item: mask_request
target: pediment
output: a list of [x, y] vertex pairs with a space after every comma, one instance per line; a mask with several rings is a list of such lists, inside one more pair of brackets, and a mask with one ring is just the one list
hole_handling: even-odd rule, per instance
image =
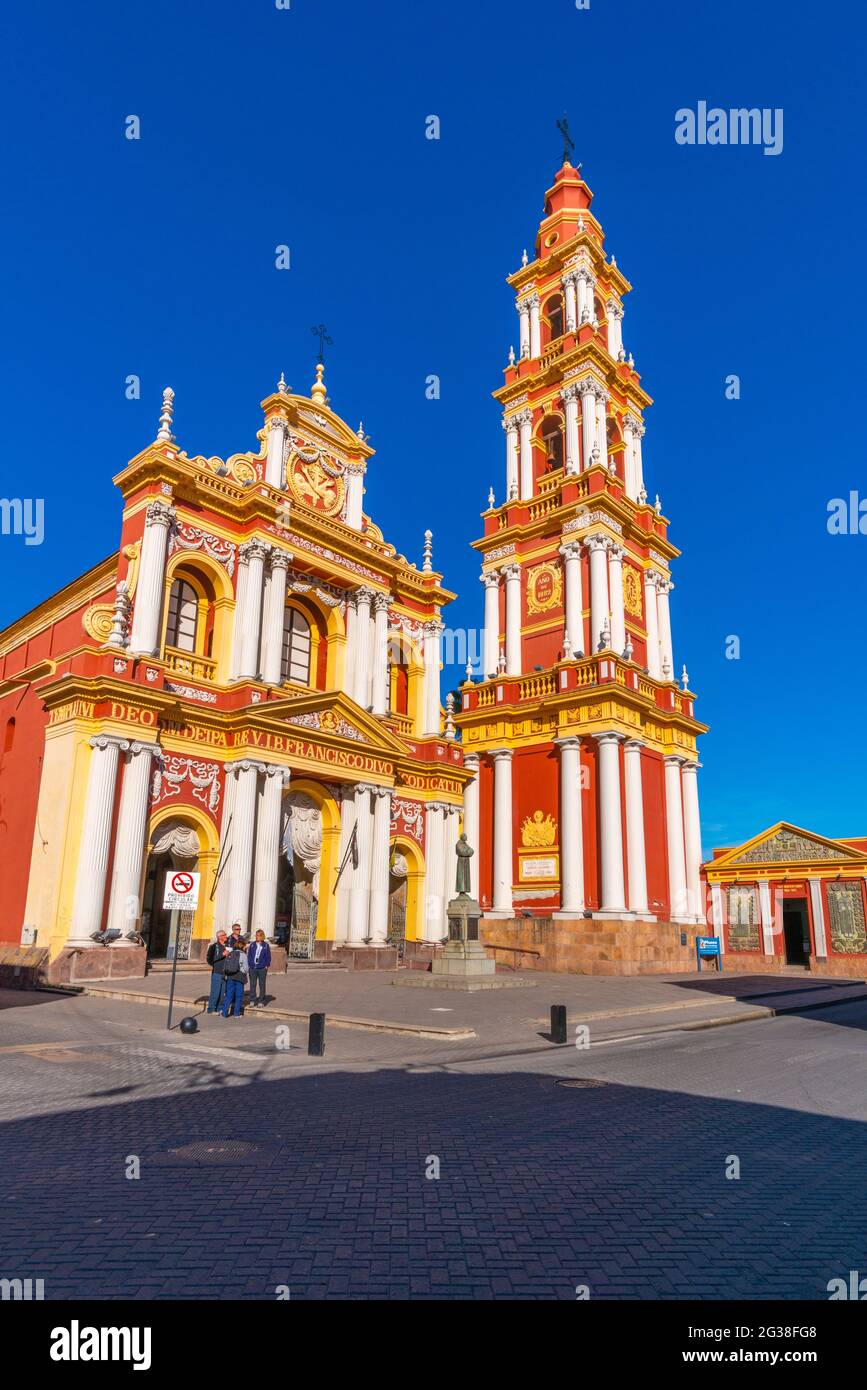
[[711, 862], [714, 868], [795, 863], [821, 863], [826, 862], [867, 863], [867, 855], [842, 843], [801, 829], [787, 823], [780, 823]]
[[342, 692], [317, 692], [308, 696], [292, 697], [271, 702], [260, 707], [260, 718], [329, 738], [340, 738], [390, 757], [405, 756], [406, 749], [403, 743], [381, 722]]

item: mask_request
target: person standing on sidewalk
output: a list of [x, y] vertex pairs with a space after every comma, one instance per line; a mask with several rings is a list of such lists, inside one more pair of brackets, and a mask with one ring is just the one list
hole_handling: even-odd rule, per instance
[[241, 1016], [243, 1009], [244, 989], [248, 973], [248, 964], [246, 954], [246, 942], [242, 936], [227, 956], [224, 963], [224, 974], [226, 982], [226, 990], [222, 1013], [224, 1018]]
[[229, 953], [229, 949], [227, 945], [227, 934], [225, 930], [219, 930], [207, 951], [206, 960], [212, 971], [207, 1013], [211, 1014], [218, 1011], [223, 1001], [225, 983], [223, 970], [225, 959]]
[[250, 1007], [264, 1007], [266, 1002], [266, 984], [267, 972], [271, 962], [271, 952], [262, 929], [258, 929], [255, 934], [255, 942], [250, 946], [247, 956], [250, 984]]

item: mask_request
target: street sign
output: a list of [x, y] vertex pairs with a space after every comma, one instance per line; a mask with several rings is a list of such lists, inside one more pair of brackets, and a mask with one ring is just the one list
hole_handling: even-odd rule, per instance
[[197, 907], [201, 874], [197, 872], [175, 871], [167, 874], [164, 889], [163, 908], [171, 910], [192, 911]]

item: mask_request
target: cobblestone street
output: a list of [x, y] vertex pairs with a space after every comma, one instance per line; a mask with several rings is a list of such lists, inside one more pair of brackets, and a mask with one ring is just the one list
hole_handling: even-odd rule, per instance
[[[323, 1059], [306, 1056], [306, 1030], [292, 1025], [290, 1050], [278, 1050], [270, 1026], [206, 1019], [195, 1038], [165, 1033], [163, 1013], [149, 1005], [6, 991], [0, 997], [0, 1050], [3, 1062], [0, 1141], [5, 1176], [0, 1275], [44, 1279], [46, 1298], [263, 1298], [287, 1285], [292, 1298], [573, 1298], [587, 1284], [591, 1298], [827, 1298], [827, 1280], [867, 1266], [864, 1203], [851, 1201], [867, 1179], [865, 1062], [867, 1003], [855, 1002], [807, 1014], [705, 1030], [600, 1040], [585, 1051], [554, 1046], [528, 1028], [525, 1046], [426, 1039], [334, 1028]], [[731, 1155], [740, 1161], [740, 1179], [725, 1178]]]

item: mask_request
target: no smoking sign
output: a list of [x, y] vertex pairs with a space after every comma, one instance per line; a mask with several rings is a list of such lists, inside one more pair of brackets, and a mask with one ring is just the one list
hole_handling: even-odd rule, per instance
[[200, 876], [199, 872], [175, 871], [167, 874], [165, 881], [163, 904], [164, 909], [192, 910], [196, 908], [198, 903]]

